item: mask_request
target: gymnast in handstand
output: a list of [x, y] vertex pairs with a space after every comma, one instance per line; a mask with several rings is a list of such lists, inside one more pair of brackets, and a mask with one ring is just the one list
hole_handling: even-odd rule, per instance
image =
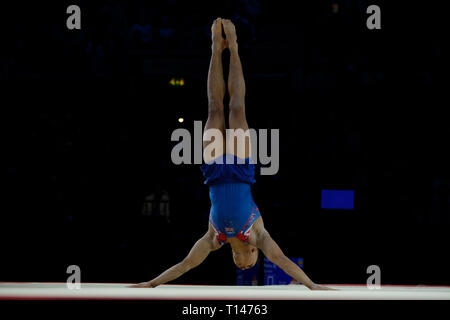
[[[133, 286], [151, 288], [172, 281], [203, 262], [209, 253], [220, 248], [226, 243], [230, 244], [234, 263], [239, 268], [244, 270], [252, 267], [257, 263], [259, 248], [267, 258], [278, 266], [294, 279], [312, 290], [326, 290], [330, 288], [316, 284], [293, 262], [287, 258], [265, 228], [260, 212], [253, 200], [250, 186], [255, 182], [254, 178], [255, 170], [251, 157], [251, 149], [249, 132], [245, 112], [245, 83], [238, 48], [235, 26], [230, 20], [217, 18], [212, 25], [212, 54], [210, 62], [208, 77], [208, 117], [204, 130], [207, 136], [208, 130], [219, 131], [224, 140], [214, 150], [208, 159], [208, 153], [204, 153], [205, 163], [201, 167], [206, 183], [210, 189], [211, 206], [208, 230], [205, 235], [198, 240], [184, 259], [152, 280]], [[243, 134], [245, 143], [236, 143], [228, 138], [225, 128], [224, 103], [225, 85], [222, 66], [222, 53], [227, 47], [230, 52], [230, 61], [228, 82], [229, 100], [229, 129], [233, 129]], [[203, 145], [204, 151], [213, 141], [204, 137]], [[222, 30], [227, 38], [222, 37]], [[239, 137], [232, 137], [237, 141]]]

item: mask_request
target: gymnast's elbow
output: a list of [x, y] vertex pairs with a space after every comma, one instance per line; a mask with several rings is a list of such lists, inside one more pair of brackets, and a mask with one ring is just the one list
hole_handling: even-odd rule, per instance
[[264, 254], [270, 261], [279, 266], [287, 259], [283, 252], [279, 248], [279, 247], [272, 245], [268, 245], [270, 246], [267, 246], [262, 250]]
[[267, 257], [270, 261], [282, 268], [286, 263], [287, 260], [289, 260], [282, 252], [281, 253], [277, 253], [269, 254]]
[[189, 258], [184, 258], [179, 264], [178, 262], [177, 268], [180, 273], [183, 274], [196, 267], [199, 264], [197, 264]]

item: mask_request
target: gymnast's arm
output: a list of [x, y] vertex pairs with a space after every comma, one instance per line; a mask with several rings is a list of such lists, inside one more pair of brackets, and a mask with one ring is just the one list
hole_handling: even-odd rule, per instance
[[327, 287], [316, 284], [307, 276], [299, 266], [286, 257], [278, 245], [271, 237], [269, 233], [262, 227], [257, 234], [256, 243], [258, 248], [262, 250], [265, 256], [271, 261], [277, 265], [285, 272], [299, 282], [300, 282], [308, 288], [312, 290], [334, 290]]
[[203, 262], [212, 250], [213, 251], [219, 247], [214, 245], [214, 234], [208, 231], [205, 235], [196, 242], [192, 248], [189, 253], [182, 261], [165, 271], [157, 277], [150, 281], [131, 286], [137, 288], [152, 288], [157, 286], [171, 281], [179, 277], [188, 271], [194, 268]]

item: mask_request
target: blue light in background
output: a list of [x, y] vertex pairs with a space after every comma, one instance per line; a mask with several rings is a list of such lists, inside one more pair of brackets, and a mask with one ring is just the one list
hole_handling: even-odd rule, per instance
[[354, 190], [322, 190], [321, 199], [321, 208], [326, 209], [354, 209]]

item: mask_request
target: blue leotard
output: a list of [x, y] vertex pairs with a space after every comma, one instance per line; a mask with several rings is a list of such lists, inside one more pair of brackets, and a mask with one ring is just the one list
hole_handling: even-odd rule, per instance
[[[211, 202], [210, 221], [216, 233], [216, 238], [219, 244], [224, 244], [228, 237], [235, 237], [245, 242], [249, 242], [250, 229], [253, 224], [260, 215], [259, 210], [253, 200], [251, 193], [251, 186], [255, 181], [254, 177], [255, 173], [255, 165], [252, 163], [251, 158], [241, 159], [233, 155], [228, 154], [217, 158], [212, 161], [201, 166], [201, 169], [205, 178], [205, 184], [209, 185], [210, 189], [209, 193]], [[237, 163], [241, 161], [244, 163]]]

